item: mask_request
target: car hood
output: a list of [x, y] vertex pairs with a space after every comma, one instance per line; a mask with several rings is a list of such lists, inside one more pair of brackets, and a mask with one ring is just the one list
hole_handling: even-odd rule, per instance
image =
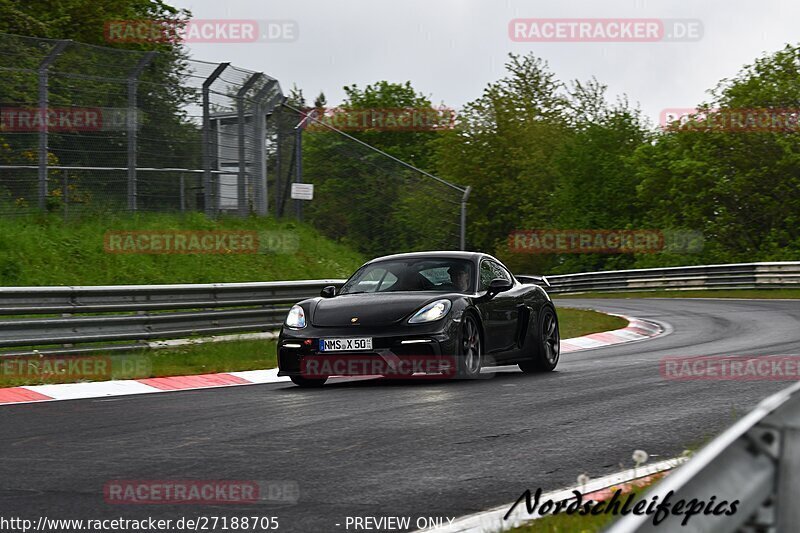
[[340, 295], [333, 298], [318, 300], [312, 319], [313, 326], [349, 326], [353, 325], [352, 319], [358, 317], [357, 324], [369, 327], [396, 324], [427, 303], [433, 301], [447, 297], [446, 293], [420, 292], [399, 292], [376, 294], [372, 293], [354, 294], [350, 295], [346, 294]]

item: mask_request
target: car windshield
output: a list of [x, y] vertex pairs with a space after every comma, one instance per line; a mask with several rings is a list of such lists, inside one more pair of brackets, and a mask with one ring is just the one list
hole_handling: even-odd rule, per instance
[[356, 272], [342, 288], [339, 294], [371, 293], [376, 292], [431, 291], [470, 293], [474, 292], [475, 276], [472, 261], [457, 259], [405, 259], [383, 261], [366, 265]]

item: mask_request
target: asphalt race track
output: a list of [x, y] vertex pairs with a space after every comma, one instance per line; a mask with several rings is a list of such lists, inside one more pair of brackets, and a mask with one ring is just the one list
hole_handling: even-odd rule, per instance
[[[658, 362], [664, 356], [800, 354], [800, 301], [770, 301], [653, 299], [649, 300], [572, 300], [561, 302], [573, 307], [587, 307], [669, 323], [674, 332], [649, 341], [564, 355], [556, 373], [528, 377], [511, 368], [489, 379], [466, 382], [435, 381], [391, 382], [378, 380], [342, 381], [318, 390], [303, 390], [286, 383], [220, 389], [0, 407], [0, 516], [75, 518], [237, 516], [279, 516], [279, 531], [345, 531], [346, 516], [411, 516], [460, 516], [515, 500], [526, 488], [556, 489], [573, 484], [581, 472], [596, 477], [630, 467], [632, 450], [643, 449], [656, 458], [670, 458], [720, 432], [764, 397], [788, 386], [787, 382], [678, 382], [661, 379]], [[300, 500], [296, 505], [205, 506], [111, 505], [104, 502], [103, 485], [112, 479], [149, 480], [293, 480], [299, 484]]]

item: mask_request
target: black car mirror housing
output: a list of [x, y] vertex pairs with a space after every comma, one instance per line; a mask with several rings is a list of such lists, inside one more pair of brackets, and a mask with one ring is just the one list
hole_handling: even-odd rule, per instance
[[336, 287], [331, 285], [332, 286], [326, 286], [321, 290], [320, 295], [321, 297], [326, 298], [331, 298], [335, 296], [336, 294]]
[[496, 278], [490, 282], [488, 289], [488, 295], [492, 297], [502, 292], [508, 291], [513, 287], [513, 283], [506, 279], [500, 278]]

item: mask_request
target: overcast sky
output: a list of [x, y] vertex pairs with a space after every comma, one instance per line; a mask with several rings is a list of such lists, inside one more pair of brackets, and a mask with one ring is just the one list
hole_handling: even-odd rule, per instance
[[[561, 0], [172, 0], [170, 4], [190, 9], [196, 19], [293, 20], [300, 33], [293, 42], [188, 44], [193, 58], [214, 61], [226, 61], [251, 70], [262, 71], [278, 79], [287, 93], [293, 82], [303, 89], [308, 101], [324, 90], [330, 106], [342, 102], [344, 85], [363, 85], [380, 80], [403, 82], [409, 79], [415, 88], [430, 97], [434, 103], [457, 108], [479, 96], [486, 84], [503, 76], [507, 53], [534, 53], [546, 60], [561, 80], [597, 78], [609, 86], [610, 95], [626, 93], [656, 124], [661, 109], [692, 107], [706, 98], [706, 91], [723, 78], [732, 76], [745, 64], [762, 54], [800, 40], [800, 3], [796, 0]], [[703, 24], [703, 38], [688, 42], [513, 42], [509, 35], [509, 22], [516, 18], [539, 19], [633, 18], [640, 19], [697, 19]]]

